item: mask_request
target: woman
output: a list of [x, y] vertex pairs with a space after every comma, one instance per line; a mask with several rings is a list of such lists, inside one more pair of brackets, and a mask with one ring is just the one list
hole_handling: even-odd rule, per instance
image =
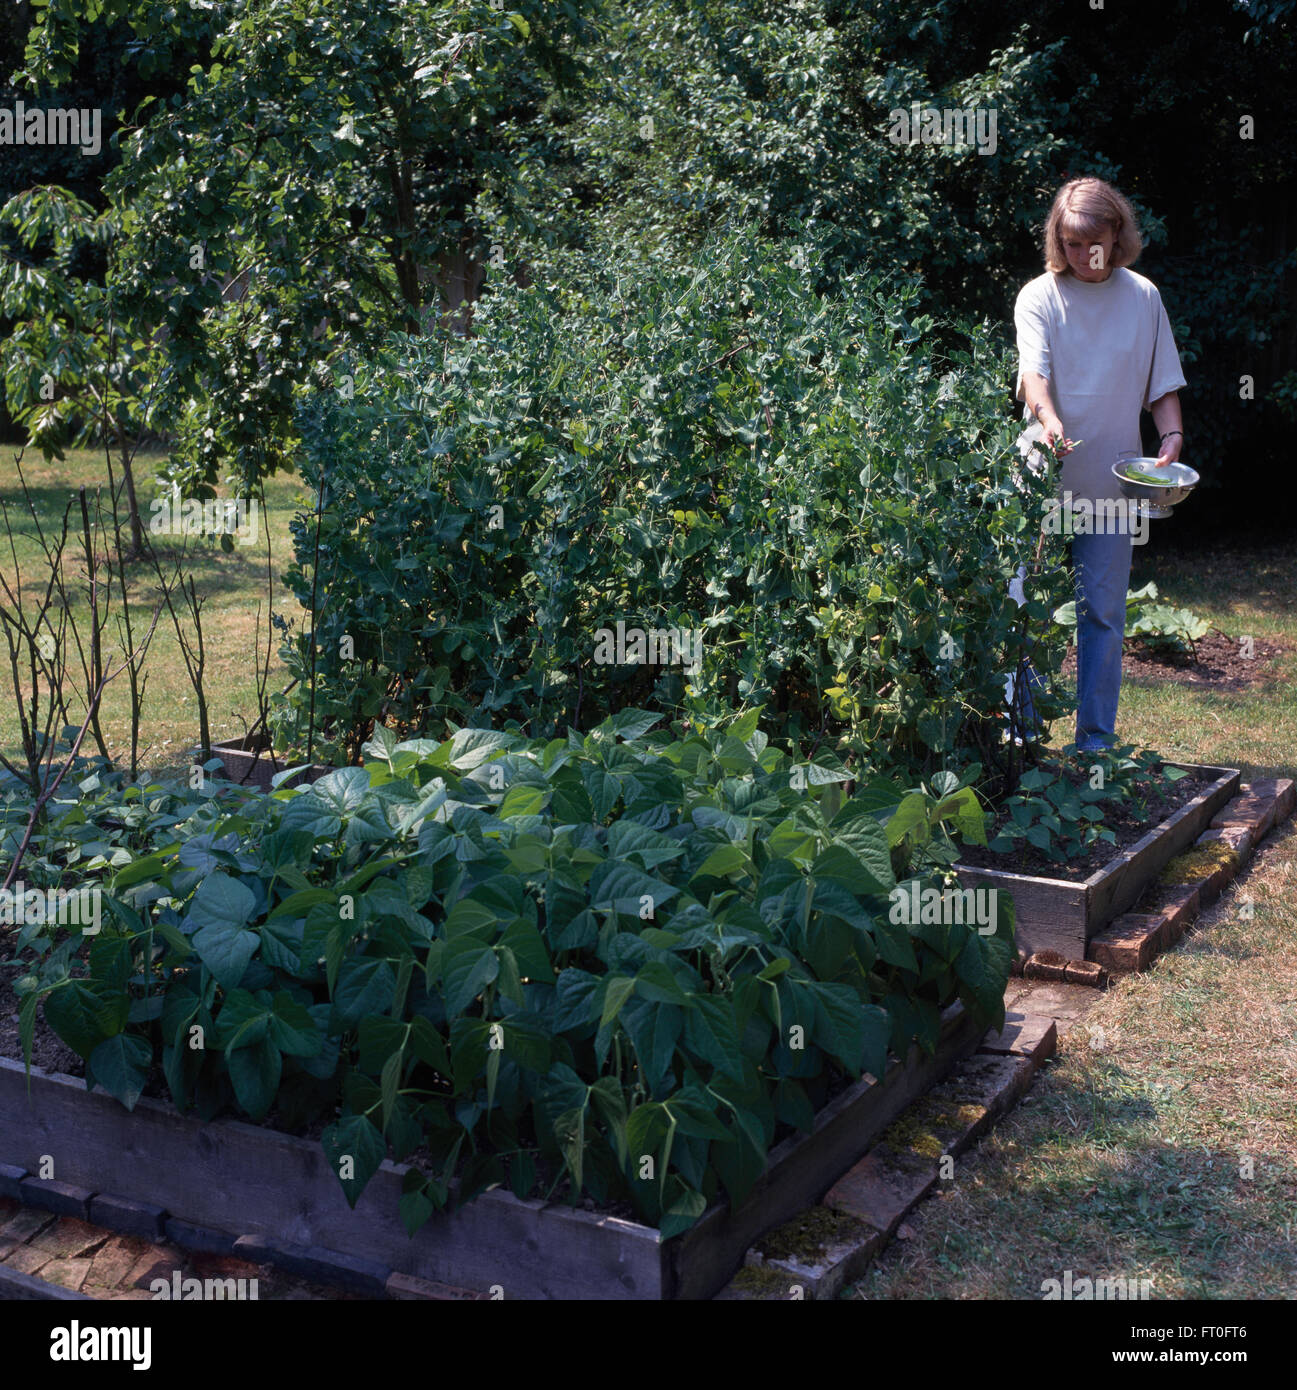
[[[1134, 211], [1119, 191], [1095, 177], [1067, 182], [1056, 194], [1043, 234], [1046, 272], [1022, 287], [1015, 306], [1019, 369], [1016, 397], [1026, 403], [1025, 415], [1038, 422], [1043, 443], [1079, 440], [1064, 461], [1058, 487], [1078, 500], [1121, 498], [1120, 486], [1110, 470], [1122, 453], [1141, 455], [1140, 410], [1150, 409], [1160, 436], [1158, 466], [1179, 460], [1183, 436], [1177, 388], [1186, 385], [1168, 319], [1157, 288], [1130, 268], [1143, 246]], [[1126, 599], [1132, 556], [1129, 524], [1118, 533], [1075, 535], [1071, 554], [1077, 575], [1077, 749], [1082, 752], [1098, 751], [1113, 744], [1121, 676]]]

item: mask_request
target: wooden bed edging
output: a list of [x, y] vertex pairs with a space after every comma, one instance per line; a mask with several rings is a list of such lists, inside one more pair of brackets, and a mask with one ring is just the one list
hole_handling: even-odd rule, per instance
[[142, 1098], [131, 1113], [103, 1091], [88, 1092], [82, 1080], [32, 1067], [30, 1099], [22, 1062], [0, 1056], [0, 1161], [40, 1173], [45, 1156], [53, 1161], [52, 1179], [165, 1208], [173, 1217], [193, 1225], [371, 1260], [417, 1278], [482, 1290], [498, 1286], [506, 1299], [708, 1299], [724, 1286], [755, 1239], [821, 1197], [907, 1105], [975, 1050], [985, 1032], [958, 1003], [945, 1010], [941, 1038], [932, 1058], [913, 1046], [905, 1067], [893, 1058], [883, 1083], [867, 1078], [847, 1089], [818, 1114], [812, 1135], [794, 1135], [773, 1150], [764, 1183], [737, 1213], [717, 1201], [688, 1233], [664, 1243], [655, 1228], [493, 1189], [454, 1213], [437, 1212], [411, 1240], [397, 1212], [406, 1165], [385, 1161], [351, 1211], [319, 1143], [224, 1117], [205, 1124], [156, 1099]]
[[[269, 794], [273, 776], [293, 765], [291, 761], [276, 753], [269, 747], [259, 743], [251, 744], [245, 736], [237, 740], [211, 744], [211, 755], [221, 760], [224, 774], [227, 780]], [[313, 764], [302, 769], [282, 785], [297, 787], [318, 781], [335, 769], [325, 765]], [[195, 749], [193, 756], [200, 756]]]
[[772, 1150], [765, 1181], [736, 1212], [726, 1204], [714, 1204], [691, 1229], [667, 1244], [671, 1266], [671, 1298], [708, 1299], [724, 1287], [741, 1266], [746, 1250], [760, 1237], [821, 1200], [838, 1179], [860, 1160], [880, 1135], [916, 1099], [974, 1053], [987, 1033], [959, 1003], [943, 1012], [941, 1037], [931, 1057], [914, 1044], [904, 1067], [893, 1057], [882, 1085], [870, 1078], [849, 1088], [818, 1112], [811, 1136], [794, 1135]]
[[1241, 776], [1239, 769], [1169, 762], [1165, 765], [1215, 777], [1210, 786], [1081, 883], [955, 864], [955, 869], [964, 888], [993, 887], [1007, 891], [1014, 900], [1017, 946], [1028, 955], [1041, 950], [1057, 951], [1066, 959], [1085, 960], [1087, 941], [1132, 906], [1169, 861], [1189, 847], [1207, 827], [1212, 817], [1236, 794]]

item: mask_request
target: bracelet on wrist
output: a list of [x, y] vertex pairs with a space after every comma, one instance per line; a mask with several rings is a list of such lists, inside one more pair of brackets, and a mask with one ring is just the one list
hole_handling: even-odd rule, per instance
[[1182, 432], [1178, 430], [1174, 430], [1165, 433], [1159, 437], [1159, 442], [1162, 442], [1166, 439], [1174, 435], [1183, 438]]

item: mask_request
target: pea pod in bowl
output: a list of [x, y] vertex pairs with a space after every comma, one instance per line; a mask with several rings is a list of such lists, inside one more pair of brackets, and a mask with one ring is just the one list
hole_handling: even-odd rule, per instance
[[1147, 503], [1147, 516], [1157, 519], [1169, 517], [1174, 506], [1185, 499], [1200, 480], [1198, 473], [1188, 466], [1178, 462], [1158, 467], [1156, 457], [1127, 457], [1118, 460], [1112, 467], [1113, 474], [1117, 479], [1126, 498]]

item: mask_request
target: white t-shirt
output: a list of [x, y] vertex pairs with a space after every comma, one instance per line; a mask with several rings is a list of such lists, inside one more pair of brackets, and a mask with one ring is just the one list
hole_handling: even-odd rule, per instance
[[1186, 385], [1168, 318], [1157, 288], [1146, 277], [1120, 266], [1101, 282], [1084, 282], [1070, 273], [1045, 272], [1022, 287], [1014, 306], [1019, 362], [1016, 397], [1024, 401], [1022, 372], [1034, 371], [1047, 379], [1067, 437], [1082, 443], [1063, 460], [1059, 489], [1080, 498], [1114, 498], [1123, 495], [1110, 469], [1122, 452], [1140, 452], [1139, 412], [1164, 395]]

